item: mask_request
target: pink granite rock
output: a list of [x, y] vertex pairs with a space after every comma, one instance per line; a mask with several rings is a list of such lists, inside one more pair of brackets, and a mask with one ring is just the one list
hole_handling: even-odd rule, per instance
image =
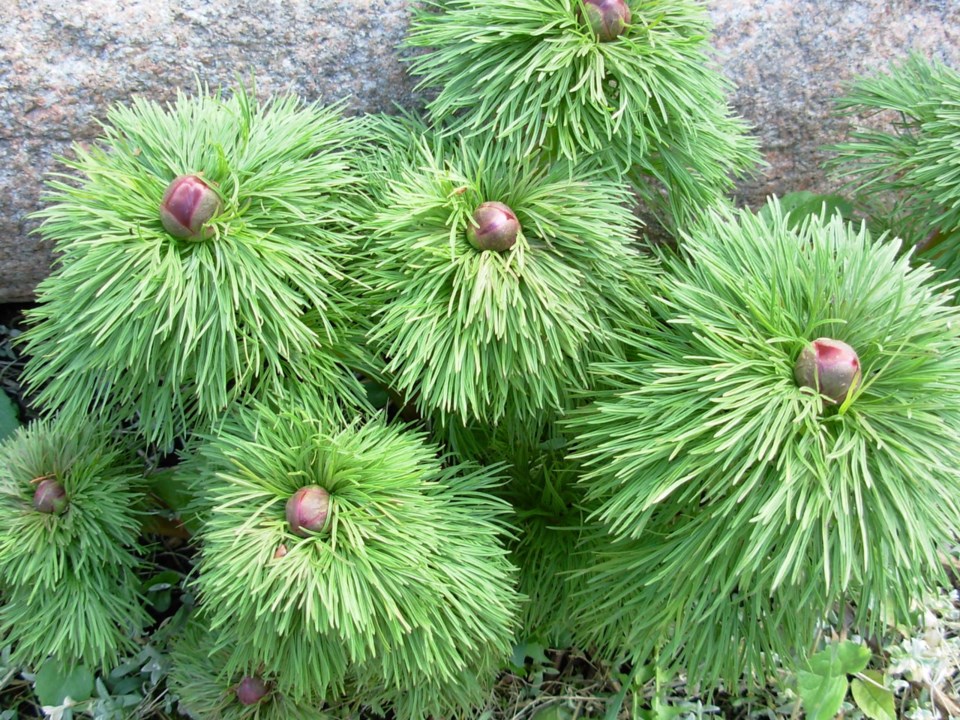
[[716, 56], [725, 74], [739, 86], [731, 100], [735, 109], [753, 124], [769, 166], [758, 178], [740, 185], [740, 198], [754, 207], [768, 195], [798, 190], [828, 192], [837, 188], [823, 175], [819, 165], [828, 157], [822, 146], [843, 140], [850, 126], [846, 118], [832, 116], [832, 101], [858, 75], [875, 73], [915, 51], [960, 69], [960, 4], [955, 0], [711, 0], [707, 4], [715, 27], [713, 40]]
[[[349, 98], [354, 112], [389, 109], [394, 103], [413, 104], [413, 81], [405, 76], [395, 48], [402, 38], [409, 18], [408, 0], [237, 0], [226, 4], [200, 0], [89, 0], [65, 5], [56, 0], [24, 0], [8, 4], [0, 31], [0, 302], [29, 299], [37, 282], [48, 272], [51, 254], [31, 232], [38, 224], [27, 216], [41, 206], [42, 177], [56, 167], [55, 156], [69, 151], [70, 141], [91, 142], [97, 135], [97, 121], [111, 104], [139, 95], [161, 102], [173, 99], [178, 85], [191, 90], [198, 79], [214, 88], [256, 76], [258, 96], [287, 90], [310, 100]], [[763, 175], [741, 186], [740, 199], [756, 205], [769, 193], [802, 189], [818, 191], [831, 189], [817, 166], [824, 156], [819, 146], [842, 138], [847, 122], [830, 116], [830, 99], [858, 73], [879, 69], [914, 49], [960, 68], [960, 5], [954, 0], [712, 0], [706, 4], [716, 26], [716, 57], [723, 71], [740, 86], [731, 102], [755, 126], [769, 164]]]

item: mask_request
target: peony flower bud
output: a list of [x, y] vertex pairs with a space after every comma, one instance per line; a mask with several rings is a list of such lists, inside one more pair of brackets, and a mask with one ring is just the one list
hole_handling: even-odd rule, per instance
[[175, 178], [169, 185], [163, 197], [160, 208], [160, 218], [164, 228], [174, 237], [192, 240], [200, 240], [208, 238], [213, 234], [212, 228], [205, 225], [222, 210], [222, 206], [219, 196], [206, 182], [196, 175], [185, 175]]
[[324, 488], [311, 484], [300, 489], [289, 498], [286, 504], [286, 518], [291, 532], [301, 537], [307, 537], [311, 534], [323, 530], [326, 525], [329, 511], [329, 494]]
[[235, 692], [240, 703], [246, 706], [258, 704], [267, 695], [269, 691], [266, 685], [259, 677], [253, 676], [245, 676], [236, 687]]
[[600, 42], [609, 42], [615, 40], [623, 33], [625, 26], [631, 22], [631, 11], [625, 0], [582, 0], [583, 4], [582, 16], [586, 17], [587, 22]]
[[506, 205], [499, 202], [492, 201], [482, 203], [475, 211], [467, 228], [467, 239], [473, 247], [480, 251], [490, 250], [495, 251], [505, 251], [510, 249], [516, 242], [520, 229], [519, 221], [513, 211]]
[[43, 513], [54, 514], [62, 514], [66, 510], [68, 503], [67, 495], [64, 488], [57, 480], [49, 478], [41, 481], [36, 488], [33, 499], [33, 505], [36, 510]]
[[859, 357], [854, 349], [846, 343], [828, 338], [818, 338], [806, 346], [801, 352], [795, 364], [794, 373], [798, 385], [812, 388], [827, 398], [831, 404], [840, 404], [845, 400], [849, 392], [855, 391], [861, 380], [861, 373]]

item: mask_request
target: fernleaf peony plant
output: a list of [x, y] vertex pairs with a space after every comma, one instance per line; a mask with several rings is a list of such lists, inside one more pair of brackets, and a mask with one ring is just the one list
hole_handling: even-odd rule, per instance
[[[208, 627], [220, 637], [215, 647], [230, 647], [220, 671], [228, 676], [267, 672], [277, 692], [297, 703], [335, 701], [349, 691], [354, 703], [400, 703], [413, 686], [431, 689], [420, 707], [410, 707], [400, 716], [415, 718], [466, 708], [482, 699], [483, 685], [476, 678], [493, 679], [499, 658], [509, 652], [517, 603], [512, 569], [503, 546], [509, 507], [490, 493], [502, 480], [497, 466], [482, 467], [445, 458], [418, 433], [377, 419], [344, 425], [321, 404], [303, 395], [297, 407], [279, 412], [262, 405], [232, 413], [206, 437], [179, 471], [195, 488], [200, 509], [202, 550], [196, 582]], [[322, 488], [327, 496], [324, 521], [301, 533], [303, 489]]]
[[[960, 179], [957, 172], [960, 160], [960, 73], [940, 63], [913, 54], [906, 60], [877, 75], [858, 79], [837, 102], [838, 108], [860, 119], [847, 141], [834, 147], [837, 156], [830, 163], [834, 172], [846, 181], [849, 190], [873, 223], [902, 237], [909, 246], [916, 246], [919, 257], [944, 269], [951, 278], [960, 277]], [[874, 116], [893, 116], [892, 128], [868, 127], [863, 121]]]
[[[143, 100], [111, 110], [99, 144], [88, 150], [76, 145], [75, 158], [64, 163], [80, 177], [63, 176], [52, 181], [40, 233], [55, 244], [60, 257], [52, 274], [38, 287], [39, 306], [28, 314], [32, 327], [23, 335], [24, 351], [30, 356], [25, 377], [44, 408], [78, 424], [88, 413], [104, 413], [134, 424], [145, 440], [167, 449], [192, 430], [205, 428], [237, 400], [282, 396], [290, 385], [311, 385], [317, 393], [342, 399], [363, 395], [341, 361], [355, 351], [345, 341], [349, 302], [344, 295], [344, 259], [354, 242], [351, 200], [357, 181], [350, 168], [348, 150], [355, 141], [353, 126], [341, 116], [339, 108], [304, 105], [292, 97], [259, 103], [242, 89], [229, 98], [202, 93], [165, 108]], [[175, 214], [198, 227], [176, 232]]]
[[[588, 361], [618, 351], [621, 327], [644, 318], [645, 285], [656, 266], [633, 246], [638, 225], [627, 204], [629, 196], [622, 187], [590, 170], [563, 162], [548, 167], [532, 160], [514, 160], [503, 143], [444, 139], [413, 120], [380, 119], [380, 156], [375, 155], [368, 172], [376, 205], [364, 226], [369, 238], [359, 279], [365, 285], [373, 322], [368, 337], [372, 351], [384, 359], [384, 372], [394, 388], [423, 414], [446, 423], [495, 425], [506, 417], [527, 421], [565, 408], [573, 391], [583, 387]], [[501, 249], [476, 247], [470, 237], [491, 235], [488, 217], [511, 226], [512, 242]], [[395, 153], [387, 142], [406, 132], [413, 138], [402, 153]]]
[[[421, 720], [469, 716], [483, 707], [515, 644], [570, 643], [633, 672], [684, 670], [691, 685], [762, 680], [775, 662], [795, 662], [828, 612], [843, 605], [859, 632], [875, 632], [943, 578], [940, 554], [960, 522], [960, 319], [950, 289], [909, 251], [916, 242], [952, 268], [955, 75], [916, 60], [855, 90], [848, 106], [893, 107], [908, 119], [900, 136], [861, 134], [840, 151], [862, 165], [861, 206], [874, 190], [899, 193], [912, 231], [879, 239], [829, 213], [791, 218], [775, 201], [758, 213], [731, 210], [723, 195], [757, 160], [756, 144], [726, 106], [726, 84], [707, 62], [705, 8], [688, 0], [439, 0], [415, 12], [407, 44], [412, 70], [432, 93], [425, 116], [343, 118], [340, 107], [203, 91], [164, 108], [143, 99], [112, 110], [95, 147], [79, 147], [51, 183], [40, 232], [60, 253], [23, 338], [28, 387], [48, 417], [0, 444], [0, 644], [11, 643], [13, 661], [33, 668], [51, 661], [104, 671], [143, 645], [151, 621], [139, 588], [162, 555], [147, 520], [180, 516], [193, 539], [182, 560], [177, 612], [151, 607], [173, 641], [168, 685], [184, 714], [215, 720], [387, 717]], [[636, 197], [675, 233], [677, 244], [646, 252]]]
[[136, 573], [142, 566], [140, 537], [145, 487], [141, 466], [129, 456], [129, 449], [112, 437], [109, 429], [92, 425], [79, 428], [59, 421], [41, 422], [19, 430], [0, 446], [0, 529], [0, 642], [14, 643], [13, 661], [37, 668], [48, 655], [68, 666], [80, 663], [109, 669], [123, 653], [136, 649], [137, 636], [147, 621]]
[[[699, 678], [736, 680], [743, 671], [760, 674], [777, 657], [788, 657], [812, 637], [817, 623], [838, 603], [849, 603], [862, 633], [878, 631], [890, 617], [907, 617], [913, 601], [944, 580], [941, 556], [960, 521], [960, 416], [960, 315], [930, 266], [912, 267], [896, 241], [879, 241], [839, 218], [810, 216], [797, 226], [773, 204], [763, 214], [711, 212], [685, 239], [680, 256], [670, 262], [653, 309], [659, 325], [634, 337], [632, 359], [594, 366], [606, 386], [591, 406], [569, 418], [570, 430], [577, 435], [575, 456], [587, 464], [583, 482], [594, 516], [611, 536], [609, 546], [595, 551], [595, 565], [583, 575], [583, 601], [594, 640], [614, 651], [659, 652], [664, 661], [697, 671]], [[839, 362], [857, 365], [833, 397], [797, 378], [796, 366], [825, 337], [841, 355], [822, 352], [815, 361], [827, 373]]]
[[662, 222], [673, 229], [691, 219], [701, 207], [718, 202], [733, 188], [732, 176], [749, 172], [760, 162], [755, 141], [747, 136], [745, 124], [730, 111], [726, 98], [728, 83], [710, 66], [707, 53], [708, 21], [704, 7], [688, 0], [630, 0], [598, 3], [579, 0], [438, 0], [415, 13], [407, 41], [408, 48], [419, 50], [410, 59], [411, 73], [420, 78], [419, 88], [437, 90], [427, 106], [431, 119], [452, 136], [496, 139], [510, 147], [513, 160], [542, 153], [576, 162], [588, 161], [616, 179], [626, 178]]

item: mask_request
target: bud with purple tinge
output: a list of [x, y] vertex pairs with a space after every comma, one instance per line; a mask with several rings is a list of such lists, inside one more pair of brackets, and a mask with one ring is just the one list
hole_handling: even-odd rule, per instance
[[329, 493], [322, 487], [315, 485], [310, 485], [300, 489], [289, 498], [286, 504], [286, 518], [291, 532], [301, 537], [307, 537], [312, 533], [320, 532], [325, 528], [329, 513]]
[[818, 338], [806, 346], [801, 352], [795, 364], [794, 373], [798, 385], [811, 388], [827, 398], [833, 404], [841, 404], [851, 392], [856, 390], [861, 380], [861, 373], [859, 357], [854, 349], [846, 343], [828, 338]]
[[67, 495], [64, 488], [57, 480], [48, 478], [41, 481], [36, 488], [33, 499], [33, 505], [36, 510], [43, 513], [54, 514], [62, 514], [66, 510], [68, 503]]
[[631, 11], [625, 0], [582, 0], [583, 4], [582, 14], [600, 42], [609, 42], [615, 40], [623, 33], [625, 26], [631, 22]]
[[262, 701], [269, 691], [266, 685], [259, 677], [253, 676], [245, 676], [235, 688], [237, 698], [241, 704], [248, 706], [255, 705]]
[[500, 202], [490, 201], [482, 203], [474, 212], [472, 218], [467, 228], [467, 238], [471, 245], [478, 250], [483, 251], [488, 250], [501, 252], [511, 249], [516, 242], [520, 229], [520, 224], [515, 214], [510, 207]]
[[174, 237], [192, 240], [201, 240], [211, 237], [214, 231], [206, 224], [222, 210], [221, 198], [206, 182], [196, 175], [184, 175], [176, 178], [169, 185], [163, 197], [160, 208], [160, 218], [164, 228]]

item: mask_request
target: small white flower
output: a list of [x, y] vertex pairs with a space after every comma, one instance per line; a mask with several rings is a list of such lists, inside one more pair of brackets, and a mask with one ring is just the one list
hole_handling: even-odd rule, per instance
[[67, 696], [64, 700], [62, 705], [56, 706], [42, 706], [41, 708], [45, 716], [51, 720], [63, 720], [63, 717], [66, 710], [79, 704]]

